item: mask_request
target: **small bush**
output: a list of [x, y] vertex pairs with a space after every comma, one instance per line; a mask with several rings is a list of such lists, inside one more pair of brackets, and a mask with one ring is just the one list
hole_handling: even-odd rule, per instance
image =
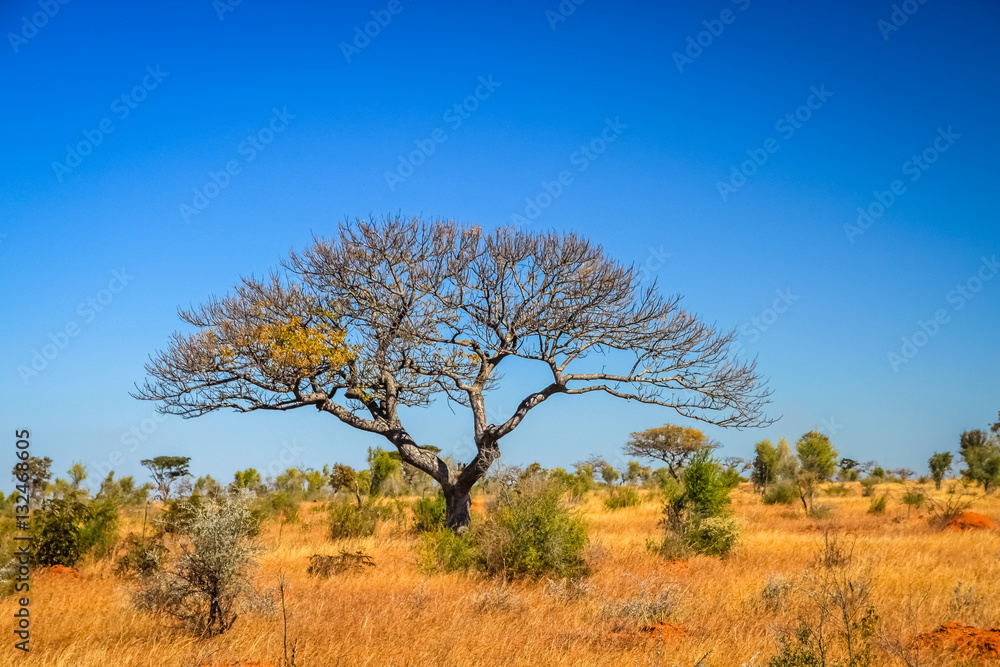
[[479, 566], [479, 557], [473, 538], [473, 531], [468, 531], [460, 536], [446, 528], [440, 528], [435, 531], [422, 534], [419, 549], [423, 568], [429, 572], [443, 572], [466, 571]]
[[741, 526], [738, 520], [731, 516], [718, 516], [705, 518], [691, 522], [685, 534], [688, 545], [697, 552], [705, 555], [721, 557], [727, 555], [735, 548], [739, 541], [741, 533]]
[[604, 502], [605, 507], [611, 510], [615, 510], [620, 509], [637, 506], [640, 502], [639, 495], [633, 487], [629, 486], [615, 487], [610, 492], [609, 496]]
[[382, 513], [371, 500], [359, 507], [354, 503], [340, 502], [331, 503], [329, 513], [330, 537], [335, 540], [349, 538], [366, 537], [374, 534], [380, 517]]
[[504, 584], [497, 587], [486, 589], [481, 591], [472, 597], [472, 605], [475, 610], [480, 613], [492, 611], [508, 612], [517, 610], [523, 606], [522, 602], [508, 585]]
[[611, 619], [618, 629], [629, 627], [647, 627], [667, 620], [675, 614], [679, 606], [680, 596], [679, 588], [675, 585], [669, 585], [657, 591], [652, 591], [645, 580], [641, 584], [641, 591], [638, 595], [628, 599], [607, 604], [603, 606], [602, 613], [605, 617]]
[[829, 505], [824, 504], [813, 507], [809, 513], [809, 516], [814, 519], [821, 520], [829, 519], [833, 514], [833, 507]]
[[361, 551], [353, 552], [342, 550], [339, 555], [334, 556], [315, 554], [309, 558], [309, 566], [307, 570], [308, 575], [327, 579], [331, 576], [348, 572], [362, 572], [368, 567], [374, 567], [375, 563], [371, 557]]
[[783, 608], [790, 592], [792, 588], [792, 583], [782, 575], [778, 574], [769, 577], [761, 593], [761, 598], [767, 611], [773, 613], [780, 612]]
[[32, 518], [32, 529], [35, 539], [34, 557], [36, 564], [45, 567], [60, 565], [73, 568], [84, 554], [86, 546], [80, 534], [93, 515], [90, 508], [75, 499], [54, 499], [46, 502], [44, 508], [36, 511]]
[[256, 567], [255, 555], [261, 549], [253, 534], [260, 529], [252, 513], [249, 493], [201, 503], [189, 519], [175, 526], [188, 545], [172, 567], [144, 578], [140, 588], [133, 597], [133, 602], [140, 610], [169, 615], [179, 620], [187, 629], [200, 636], [215, 636], [228, 630], [236, 620], [238, 608], [256, 607], [268, 611], [268, 600], [257, 595], [250, 584], [251, 571]]
[[443, 494], [439, 493], [436, 496], [418, 499], [413, 505], [414, 525], [414, 530], [419, 533], [433, 532], [446, 526], [446, 502]]
[[883, 515], [887, 508], [888, 495], [884, 495], [873, 499], [872, 498], [868, 511], [869, 514], [874, 515]]
[[169, 554], [168, 550], [162, 542], [162, 536], [146, 537], [131, 533], [124, 540], [124, 554], [119, 557], [116, 564], [115, 573], [121, 577], [136, 575], [142, 577], [149, 576], [161, 570]]
[[586, 524], [562, 504], [558, 488], [547, 485], [531, 492], [520, 492], [516, 489], [503, 491], [499, 496], [496, 509], [475, 531], [475, 539], [483, 569], [491, 575], [532, 577], [554, 575], [560, 577], [573, 577], [585, 572], [584, 550], [587, 544]]
[[884, 479], [870, 476], [860, 481], [862, 489], [862, 497], [873, 497], [877, 486]]
[[118, 504], [110, 500], [104, 499], [99, 499], [92, 502], [90, 506], [90, 515], [80, 529], [79, 535], [81, 548], [84, 553], [92, 553], [95, 558], [102, 559], [112, 556], [118, 542], [120, 521]]
[[845, 496], [850, 494], [851, 492], [850, 488], [842, 485], [832, 486], [825, 489], [825, 493], [830, 496]]
[[785, 505], [792, 505], [799, 501], [799, 492], [795, 485], [787, 482], [780, 482], [771, 486], [762, 496], [762, 500], [763, 504], [768, 505], [780, 504]]
[[563, 602], [573, 602], [587, 597], [592, 591], [593, 587], [581, 578], [565, 578], [558, 581], [548, 580], [548, 584], [545, 593], [549, 596], [553, 597]]

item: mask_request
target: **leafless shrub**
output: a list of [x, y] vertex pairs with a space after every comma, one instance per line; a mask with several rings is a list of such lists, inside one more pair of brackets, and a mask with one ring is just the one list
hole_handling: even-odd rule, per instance
[[474, 595], [472, 599], [472, 605], [475, 610], [480, 613], [492, 611], [508, 612], [516, 610], [522, 607], [522, 602], [507, 583], [503, 583], [498, 586], [481, 591]]
[[564, 578], [561, 580], [556, 581], [549, 579], [546, 588], [546, 595], [557, 599], [563, 602], [573, 602], [585, 598], [590, 595], [593, 589], [591, 585], [581, 578]]
[[965, 488], [956, 483], [952, 483], [949, 487], [948, 493], [942, 498], [928, 497], [926, 503], [930, 517], [931, 524], [942, 529], [971, 507], [974, 501], [973, 497], [965, 492]]
[[605, 618], [610, 619], [619, 627], [631, 626], [646, 627], [666, 620], [675, 614], [679, 607], [681, 596], [681, 591], [678, 585], [672, 584], [662, 587], [657, 587], [648, 580], [642, 580], [640, 584], [640, 590], [639, 594], [630, 598], [609, 603], [602, 607], [602, 614]]
[[783, 608], [785, 604], [793, 586], [792, 582], [780, 574], [772, 574], [768, 578], [763, 589], [760, 594], [766, 610], [771, 613], [777, 613]]
[[376, 566], [371, 557], [361, 551], [353, 552], [342, 550], [338, 556], [315, 554], [309, 557], [310, 564], [307, 570], [308, 575], [324, 578], [348, 572], [363, 572], [366, 568]]

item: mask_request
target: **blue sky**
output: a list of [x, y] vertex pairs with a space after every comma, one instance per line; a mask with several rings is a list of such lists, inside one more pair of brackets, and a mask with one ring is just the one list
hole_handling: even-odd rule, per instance
[[[139, 459], [162, 454], [190, 455], [194, 472], [231, 480], [233, 470], [363, 462], [366, 447], [385, 444], [314, 411], [153, 420], [153, 406], [128, 396], [147, 359], [179, 325], [175, 310], [223, 292], [242, 274], [260, 274], [346, 217], [402, 212], [494, 226], [522, 215], [533, 228], [579, 231], [643, 270], [705, 319], [740, 331], [740, 342], [770, 381], [778, 423], [765, 430], [709, 431], [731, 455], [749, 456], [754, 441], [825, 429], [844, 456], [921, 470], [932, 451], [957, 448], [958, 433], [992, 423], [1000, 406], [997, 384], [1000, 281], [992, 259], [1000, 250], [996, 182], [1000, 6], [986, 0], [822, 3], [717, 1], [674, 7], [635, 2], [442, 3], [422, 0], [286, 4], [261, 0], [145, 3], [7, 2], [0, 10], [0, 74], [6, 94], [0, 167], [0, 273], [4, 286], [0, 396], [13, 461], [14, 429], [31, 429], [34, 454], [52, 456], [60, 473], [78, 459], [97, 471], [142, 474]], [[629, 432], [681, 420], [668, 410], [588, 396], [549, 401], [502, 443], [506, 462], [567, 466], [592, 454], [616, 455]], [[469, 416], [442, 404], [405, 415], [417, 439], [461, 454], [468, 448]], [[501, 414], [536, 387], [528, 370], [514, 374], [493, 400]], [[547, 199], [546, 188], [564, 172], [569, 176], [557, 197]]]

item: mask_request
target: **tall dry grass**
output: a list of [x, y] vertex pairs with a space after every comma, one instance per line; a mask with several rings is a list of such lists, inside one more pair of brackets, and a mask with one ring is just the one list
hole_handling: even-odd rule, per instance
[[[665, 561], [648, 550], [646, 540], [659, 534], [661, 499], [647, 491], [638, 507], [610, 511], [603, 506], [606, 491], [592, 493], [577, 506], [591, 526], [589, 591], [578, 597], [555, 596], [548, 581], [502, 583], [464, 574], [425, 574], [418, 563], [416, 537], [397, 524], [383, 524], [374, 537], [334, 543], [327, 538], [325, 515], [304, 504], [298, 525], [267, 527], [257, 582], [262, 590], [276, 586], [279, 573], [287, 577], [288, 641], [297, 640], [297, 664], [302, 666], [559, 665], [691, 666], [708, 653], [703, 666], [764, 665], [775, 650], [775, 636], [810, 610], [803, 574], [813, 568], [826, 531], [847, 535], [875, 583], [874, 598], [886, 636], [903, 641], [951, 620], [987, 627], [1000, 626], [1000, 534], [987, 532], [944, 533], [929, 526], [924, 509], [907, 518], [900, 485], [884, 485], [892, 493], [886, 516], [867, 515], [868, 501], [855, 483], [849, 496], [816, 499], [831, 508], [827, 519], [805, 518], [800, 506], [764, 506], [746, 487], [733, 492], [733, 509], [744, 525], [744, 541], [733, 556], [723, 560], [697, 556], [684, 563]], [[130, 607], [128, 590], [105, 562], [81, 566], [79, 580], [37, 574], [32, 594], [32, 652], [27, 656], [13, 649], [13, 634], [0, 654], [0, 665], [71, 667], [226, 664], [253, 659], [280, 664], [283, 641], [281, 617], [242, 616], [228, 634], [209, 640], [193, 639], [160, 618], [137, 613]], [[658, 639], [607, 613], [614, 603], [670, 587], [681, 597], [671, 622], [685, 629]], [[306, 576], [309, 555], [337, 553], [342, 549], [370, 553], [377, 567], [320, 580]], [[761, 594], [768, 582], [782, 579], [792, 584], [784, 601], [767, 605]], [[973, 510], [1000, 519], [1000, 495], [978, 497]], [[953, 656], [922, 655], [922, 665], [954, 665]], [[955, 589], [959, 582], [973, 590], [968, 604], [956, 604]], [[12, 629], [13, 597], [0, 602], [0, 613]]]

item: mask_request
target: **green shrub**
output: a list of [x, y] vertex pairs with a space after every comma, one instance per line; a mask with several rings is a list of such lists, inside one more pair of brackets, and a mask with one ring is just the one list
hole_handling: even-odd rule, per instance
[[124, 538], [125, 552], [118, 559], [116, 563], [115, 574], [122, 577], [137, 575], [141, 577], [148, 576], [160, 571], [169, 554], [168, 550], [162, 542], [162, 534], [153, 536], [144, 536], [131, 533]]
[[329, 515], [330, 535], [332, 539], [339, 539], [371, 536], [375, 532], [381, 513], [376, 505], [370, 501], [359, 507], [355, 503], [335, 502], [330, 504]]
[[845, 496], [851, 494], [850, 488], [842, 485], [837, 486], [832, 486], [825, 489], [825, 493], [830, 496]]
[[542, 576], [573, 577], [585, 572], [584, 550], [587, 543], [586, 526], [582, 519], [570, 512], [561, 501], [559, 490], [549, 485], [531, 491], [505, 490], [498, 497], [496, 509], [475, 531], [475, 541], [483, 569], [490, 575], [535, 577]]
[[741, 531], [741, 526], [737, 519], [731, 516], [717, 516], [699, 519], [689, 522], [685, 535], [688, 546], [701, 554], [720, 557], [729, 554], [739, 542]]
[[870, 497], [874, 496], [875, 490], [878, 484], [883, 481], [882, 478], [878, 478], [870, 476], [860, 481], [862, 489], [862, 497]]
[[605, 507], [611, 510], [614, 510], [637, 506], [640, 502], [639, 495], [633, 487], [629, 486], [612, 488], [608, 498], [604, 502]]
[[110, 500], [104, 499], [99, 499], [92, 502], [90, 506], [90, 515], [81, 528], [79, 534], [82, 553], [92, 553], [96, 558], [101, 559], [112, 556], [118, 541], [120, 521], [119, 508], [118, 504]]
[[34, 556], [36, 564], [45, 567], [58, 565], [74, 567], [84, 554], [87, 546], [81, 536], [83, 529], [92, 518], [93, 514], [89, 507], [75, 499], [55, 499], [46, 502], [44, 509], [36, 510], [32, 518], [32, 529], [35, 539], [35, 549]]
[[438, 493], [436, 496], [418, 499], [413, 505], [414, 529], [419, 533], [433, 532], [446, 526], [446, 502], [442, 493]]
[[771, 486], [762, 496], [762, 502], [766, 505], [772, 505], [776, 504], [791, 505], [799, 501], [800, 497], [797, 487], [793, 484], [786, 482], [780, 482]]
[[885, 513], [887, 506], [888, 495], [884, 495], [876, 498], [873, 498], [868, 509], [868, 513], [874, 515], [881, 515]]
[[480, 561], [474, 538], [474, 534], [471, 530], [459, 536], [448, 528], [440, 528], [430, 532], [426, 532], [421, 535], [419, 551], [421, 564], [426, 571], [433, 572], [440, 571], [444, 572], [465, 571], [480, 567]]

